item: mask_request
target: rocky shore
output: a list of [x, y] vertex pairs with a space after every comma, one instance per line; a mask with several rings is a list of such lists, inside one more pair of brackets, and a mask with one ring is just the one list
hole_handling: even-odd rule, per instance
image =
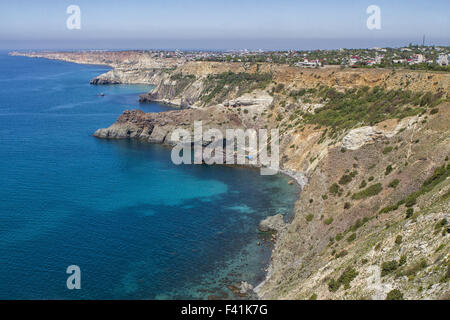
[[[448, 230], [450, 178], [449, 180], [450, 130], [449, 74], [377, 69], [355, 70], [326, 68], [308, 70], [278, 65], [205, 62], [187, 62], [159, 59], [147, 59], [143, 53], [103, 54], [29, 54], [27, 55], [112, 65], [115, 69], [92, 80], [92, 84], [131, 83], [145, 83], [155, 85], [154, 89], [141, 97], [140, 102], [159, 101], [185, 108], [158, 114], [147, 114], [141, 111], [127, 110], [108, 128], [96, 130], [94, 136], [106, 139], [137, 139], [148, 142], [172, 145], [171, 134], [176, 127], [192, 131], [194, 121], [202, 120], [204, 128], [255, 128], [278, 128], [280, 132], [280, 171], [287, 174], [304, 188], [295, 206], [293, 220], [285, 226], [276, 218], [262, 226], [264, 230], [276, 230], [276, 241], [266, 281], [255, 289], [260, 297], [266, 299], [385, 299], [392, 290], [399, 290], [405, 299], [444, 299], [450, 296], [449, 280], [450, 244]], [[367, 121], [355, 107], [343, 115], [337, 111], [346, 110], [342, 104], [331, 105], [339, 96], [350, 105], [357, 104], [349, 98], [355, 92], [362, 96], [369, 92], [372, 96], [365, 102], [376, 119]], [[321, 110], [327, 106], [328, 117], [320, 118]], [[347, 126], [356, 116], [365, 119]], [[336, 119], [333, 125], [329, 125], [332, 116]], [[249, 287], [245, 284], [241, 290], [246, 291]]]

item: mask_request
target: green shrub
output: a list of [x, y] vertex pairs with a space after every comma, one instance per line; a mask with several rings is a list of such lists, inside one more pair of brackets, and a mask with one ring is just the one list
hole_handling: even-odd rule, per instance
[[[357, 219], [357, 220], [354, 225], [353, 224], [350, 228], [351, 231], [356, 231], [358, 229], [364, 224], [362, 220], [361, 219]], [[366, 222], [368, 221], [367, 219]]]
[[388, 165], [386, 168], [385, 173], [385, 175], [389, 175], [393, 170], [393, 169], [392, 165]]
[[340, 285], [335, 279], [331, 279], [328, 283], [328, 288], [330, 292], [335, 292], [339, 289]]
[[336, 241], [339, 241], [343, 239], [343, 235], [340, 233], [339, 232], [336, 236]]
[[387, 300], [404, 300], [403, 295], [401, 291], [397, 289], [393, 289], [387, 294], [386, 299]]
[[334, 183], [334, 184], [330, 186], [329, 191], [332, 195], [339, 195], [339, 196], [341, 195], [343, 191], [342, 188], [341, 189], [337, 183]]
[[387, 146], [389, 147], [385, 147], [382, 152], [384, 155], [385, 155], [389, 153], [393, 150], [393, 147], [391, 146]]
[[339, 181], [340, 186], [341, 185], [345, 185], [352, 181], [352, 176], [348, 175], [343, 175]]
[[344, 289], [349, 289], [351, 281], [358, 275], [358, 272], [354, 269], [350, 267], [345, 270], [337, 280], [333, 279], [331, 279], [328, 283], [328, 287], [330, 292], [336, 292], [340, 287], [342, 284], [344, 287]]
[[383, 262], [381, 266], [381, 275], [382, 277], [394, 271], [398, 268], [398, 262], [394, 260], [391, 261]]
[[386, 213], [397, 210], [399, 206], [398, 204], [393, 204], [395, 205], [390, 205], [386, 207], [384, 207], [381, 211], [380, 209], [380, 214]]
[[368, 179], [369, 182], [373, 181], [374, 179], [373, 175], [372, 177], [371, 175]]
[[439, 110], [438, 108], [435, 108], [431, 110], [430, 113], [432, 115], [436, 114], [440, 111]]
[[361, 189], [365, 188], [367, 186], [367, 182], [364, 180], [363, 179], [359, 187]]
[[447, 219], [445, 218], [441, 219], [435, 226], [435, 230], [438, 230], [443, 227], [447, 225], [448, 223]]
[[406, 211], [406, 217], [407, 219], [412, 217], [414, 212], [414, 209], [412, 208], [408, 208]]
[[330, 225], [333, 221], [334, 220], [333, 217], [330, 217], [326, 219], [325, 218], [324, 222], [326, 225]]
[[445, 274], [440, 280], [441, 283], [444, 283], [449, 281], [450, 279], [450, 262], [447, 267], [447, 270]]
[[414, 206], [416, 204], [417, 200], [417, 194], [415, 193], [411, 194], [405, 199], [405, 206], [409, 208]]
[[377, 183], [361, 191], [354, 194], [353, 193], [352, 199], [357, 200], [363, 199], [374, 196], [378, 194], [382, 191], [382, 185], [379, 183]]
[[347, 239], [347, 243], [348, 241], [349, 243], [354, 241], [356, 238], [356, 233], [352, 233]]
[[306, 221], [310, 222], [311, 221], [313, 220], [314, 215], [312, 214], [308, 214], [306, 217]]
[[349, 289], [351, 281], [358, 275], [358, 271], [357, 273], [356, 270], [350, 267], [348, 268], [347, 268], [339, 278], [338, 281], [338, 283], [340, 283], [344, 285], [344, 289]]
[[344, 210], [345, 208], [346, 210], [350, 208], [351, 206], [352, 205], [348, 202], [345, 202], [344, 206]]
[[317, 300], [317, 294], [315, 293], [313, 293], [309, 299], [310, 300]]
[[396, 180], [391, 181], [388, 186], [395, 189], [398, 185], [400, 181], [399, 179], [394, 179]]
[[395, 240], [395, 244], [400, 245], [402, 242], [402, 236], [400, 235], [398, 235]]
[[399, 266], [401, 266], [405, 264], [407, 260], [407, 259], [406, 255], [402, 255], [400, 258], [399, 262]]

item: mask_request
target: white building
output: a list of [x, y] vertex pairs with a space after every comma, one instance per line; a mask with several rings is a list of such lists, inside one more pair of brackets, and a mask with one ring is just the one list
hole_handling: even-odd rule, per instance
[[305, 60], [297, 63], [296, 62], [296, 66], [299, 67], [308, 67], [310, 68], [319, 67], [321, 66], [321, 62], [318, 60], [313, 60], [303, 59]]
[[409, 63], [410, 65], [415, 64], [424, 63], [426, 61], [426, 57], [425, 59], [424, 55], [420, 54], [413, 54], [411, 57], [411, 61], [409, 61]]
[[440, 55], [436, 61], [437, 64], [441, 66], [446, 66], [450, 65], [448, 63], [448, 55], [444, 54], [446, 55]]

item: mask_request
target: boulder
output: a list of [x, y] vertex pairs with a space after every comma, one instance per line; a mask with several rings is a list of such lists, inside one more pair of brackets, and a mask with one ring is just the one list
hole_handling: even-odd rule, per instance
[[260, 222], [259, 226], [258, 227], [259, 231], [263, 232], [274, 231], [278, 232], [282, 230], [285, 226], [286, 225], [284, 221], [283, 216], [282, 214], [278, 214], [276, 215], [267, 217], [267, 218]]
[[240, 289], [239, 293], [242, 295], [248, 294], [249, 292], [253, 290], [253, 286], [247, 282], [243, 281], [242, 281], [239, 288]]

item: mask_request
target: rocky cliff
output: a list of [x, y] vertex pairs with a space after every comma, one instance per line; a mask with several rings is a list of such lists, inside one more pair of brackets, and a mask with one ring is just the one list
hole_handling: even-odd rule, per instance
[[[272, 80], [268, 86], [247, 92], [252, 86], [245, 82], [245, 93], [240, 92], [240, 83], [223, 95], [221, 90], [211, 89], [216, 95], [210, 106], [205, 98], [209, 95], [197, 78], [189, 78], [186, 84], [180, 84], [180, 79], [167, 78], [144, 98], [196, 107], [157, 115], [140, 115], [144, 117], [158, 118], [164, 125], [158, 124], [156, 133], [145, 133], [151, 122], [137, 120], [138, 124], [149, 124], [123, 133], [122, 129], [135, 124], [134, 120], [121, 119], [109, 129], [102, 129], [95, 134], [100, 137], [109, 137], [117, 131], [120, 138], [132, 137], [135, 131], [138, 138], [153, 142], [172, 143], [162, 138], [178, 126], [190, 129], [194, 120], [204, 120], [208, 127], [279, 128], [281, 133], [281, 163], [283, 171], [304, 174], [308, 181], [296, 203], [294, 219], [287, 227], [279, 230], [267, 280], [254, 290], [264, 299], [440, 299], [449, 297], [450, 247], [448, 222], [449, 216], [449, 165], [448, 158], [450, 154], [448, 86], [443, 92], [439, 85], [431, 84], [428, 95], [417, 90], [405, 95], [405, 100], [396, 100], [404, 91], [388, 91], [380, 96], [379, 107], [388, 112], [380, 114], [378, 108], [367, 118], [360, 113], [343, 109], [347, 118], [336, 122], [335, 127], [320, 124], [323, 111], [339, 118], [339, 113], [334, 114], [329, 101], [308, 93], [300, 98], [290, 92], [304, 88], [289, 84], [282, 85]], [[357, 118], [350, 128], [346, 126], [353, 117]], [[365, 79], [362, 84], [367, 85], [367, 75], [357, 75]], [[432, 75], [411, 75], [426, 79]], [[439, 99], [426, 102], [430, 95]], [[386, 106], [384, 100], [393, 102], [393, 106]], [[381, 85], [388, 88], [378, 80], [371, 84]], [[440, 75], [445, 83], [449, 77]]]
[[[448, 299], [450, 295], [449, 186], [450, 127], [449, 74], [398, 70], [325, 68], [319, 69], [302, 69], [280, 65], [203, 62], [155, 61], [160, 65], [150, 68], [138, 58], [128, 66], [113, 54], [108, 60], [115, 69], [93, 81], [98, 84], [141, 81], [155, 85], [155, 89], [141, 97], [141, 101], [162, 101], [187, 108], [158, 114], [146, 114], [141, 111], [127, 111], [109, 128], [97, 130], [95, 137], [114, 139], [135, 139], [155, 143], [173, 144], [170, 138], [174, 128], [192, 129], [193, 121], [202, 120], [205, 128], [278, 128], [280, 132], [280, 154], [282, 171], [298, 177], [304, 187], [295, 206], [294, 221], [277, 229], [276, 242], [267, 279], [255, 289], [261, 298], [272, 299]], [[83, 61], [107, 61], [92, 57], [83, 57]]]

